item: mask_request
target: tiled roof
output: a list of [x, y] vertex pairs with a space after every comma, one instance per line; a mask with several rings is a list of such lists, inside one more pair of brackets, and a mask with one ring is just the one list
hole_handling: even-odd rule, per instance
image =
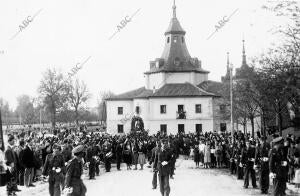
[[190, 83], [175, 83], [171, 84], [166, 84], [155, 92], [151, 97], [176, 97], [195, 96], [216, 96], [212, 93], [209, 93], [198, 87], [193, 85]]
[[146, 96], [152, 92], [152, 90], [146, 90], [145, 87], [143, 87], [127, 92], [111, 97], [108, 99], [106, 100], [128, 100], [128, 99], [130, 100], [134, 98], [143, 98], [148, 97]]
[[215, 81], [207, 80], [209, 81], [205, 81], [199, 84], [198, 87], [210, 93], [212, 93], [218, 96], [224, 96], [225, 91], [228, 90], [228, 85], [225, 85], [225, 83], [223, 83]]
[[146, 87], [139, 88], [135, 90], [114, 96], [106, 100], [131, 100], [137, 98], [143, 98], [174, 97], [194, 97], [209, 96], [213, 96], [213, 97], [218, 96], [212, 93], [206, 91], [200, 88], [189, 83], [175, 83], [171, 84], [166, 84], [155, 92], [154, 94], [152, 90], [148, 90], [144, 88]]

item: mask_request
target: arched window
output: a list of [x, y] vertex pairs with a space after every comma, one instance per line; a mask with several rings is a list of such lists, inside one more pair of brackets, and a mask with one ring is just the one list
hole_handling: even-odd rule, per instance
[[171, 42], [170, 41], [170, 37], [167, 38], [167, 43]]
[[184, 43], [184, 37], [182, 37], [182, 43]]

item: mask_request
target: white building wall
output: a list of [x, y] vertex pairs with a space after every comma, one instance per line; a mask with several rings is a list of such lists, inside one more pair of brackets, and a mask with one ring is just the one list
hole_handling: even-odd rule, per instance
[[[123, 124], [124, 126], [124, 132], [129, 132], [131, 128], [131, 120], [129, 120], [134, 111], [133, 108], [133, 101], [129, 100], [127, 101], [107, 101], [107, 132], [111, 134], [115, 134], [118, 132], [117, 129], [118, 124]], [[123, 113], [122, 115], [118, 115], [118, 107], [123, 107]]]
[[195, 85], [197, 85], [203, 82], [208, 80], [208, 74], [206, 73], [195, 73]]
[[149, 78], [148, 80], [146, 75], [146, 82], [149, 82], [147, 83], [149, 84], [146, 83], [146, 87], [148, 86], [148, 89], [153, 89], [155, 86], [155, 89], [158, 89], [164, 85], [165, 75], [165, 73], [160, 72], [162, 73], [155, 73], [148, 76]]
[[[153, 98], [149, 99], [150, 103], [150, 111], [149, 118], [152, 120], [169, 120], [176, 119], [176, 113], [178, 109], [177, 105], [184, 105], [184, 108], [187, 113], [186, 114], [187, 119], [195, 120], [196, 119], [212, 119], [213, 117], [212, 106], [212, 98], [210, 97], [199, 97], [195, 98], [191, 97], [187, 97], [185, 98]], [[197, 104], [201, 104], [202, 109], [202, 113], [197, 114], [196, 112], [195, 114], [195, 105]], [[167, 109], [166, 114], [160, 114], [160, 105], [166, 105]]]
[[[144, 121], [149, 121], [146, 124], [150, 126], [145, 126], [145, 129], [149, 129], [152, 133], [156, 133], [160, 128], [160, 124], [167, 124], [167, 129], [168, 133], [176, 134], [178, 131], [178, 124], [185, 124], [185, 132], [195, 132], [195, 128], [196, 124], [202, 124], [202, 131], [213, 131], [213, 122], [212, 101], [212, 97], [201, 97], [195, 98], [187, 97], [185, 98], [153, 98], [149, 100], [149, 119], [145, 119]], [[184, 105], [184, 109], [186, 112], [186, 119], [176, 119], [177, 115], [178, 105]], [[195, 104], [201, 104], [202, 109], [202, 113], [195, 113]], [[167, 109], [166, 110], [166, 114], [160, 114], [160, 105], [166, 105]]]
[[150, 132], [150, 134], [156, 134], [160, 129], [160, 125], [162, 124], [166, 124], [167, 126], [167, 134], [177, 134], [178, 132], [178, 124], [184, 124], [185, 129], [185, 133], [190, 133], [188, 132], [195, 133], [196, 129], [196, 124], [202, 124], [202, 128], [203, 132], [206, 132], [213, 131], [213, 120], [211, 119], [206, 119], [208, 120], [202, 119], [195, 120], [183, 119], [175, 119], [173, 120], [152, 120], [147, 122], [148, 127], [145, 127], [146, 131], [148, 129]]
[[[135, 114], [135, 110], [136, 106], [140, 106], [140, 112], [139, 116], [143, 119], [144, 123], [144, 128], [152, 133], [157, 133], [160, 129], [160, 124], [167, 124], [167, 132], [175, 134], [178, 132], [178, 124], [185, 124], [185, 133], [191, 132], [195, 132], [195, 128], [196, 124], [202, 124], [202, 128], [203, 132], [209, 131], [213, 131], [213, 124], [212, 97], [200, 97], [196, 98], [190, 97], [184, 98], [162, 98], [140, 99], [136, 99], [133, 101], [107, 101], [107, 132], [113, 134], [117, 134], [117, 128], [118, 124], [124, 124], [124, 132], [126, 133], [130, 132], [131, 126], [131, 117]], [[178, 105], [184, 105], [184, 109], [186, 112], [186, 119], [176, 119], [177, 115]], [[195, 105], [200, 103], [203, 111], [199, 114], [195, 112]], [[166, 114], [160, 114], [160, 105], [166, 105], [167, 109]], [[123, 107], [123, 115], [117, 115], [117, 107]]]

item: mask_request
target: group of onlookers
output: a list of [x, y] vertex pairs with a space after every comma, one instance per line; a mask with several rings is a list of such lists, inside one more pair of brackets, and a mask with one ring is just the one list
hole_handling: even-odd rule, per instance
[[[209, 132], [196, 134], [192, 133], [188, 134], [166, 135], [158, 134], [150, 135], [146, 132], [135, 132], [125, 135], [113, 135], [89, 132], [80, 132], [70, 129], [56, 130], [54, 134], [30, 132], [23, 132], [9, 135], [5, 151], [0, 154], [0, 186], [5, 176], [8, 196], [15, 195], [19, 190], [18, 186], [32, 187], [35, 181], [43, 179], [48, 176], [50, 196], [59, 196], [63, 188], [70, 191], [68, 195], [72, 195], [70, 187], [72, 180], [67, 176], [74, 175], [74, 183], [81, 187], [85, 191], [85, 187], [79, 178], [82, 174], [80, 167], [82, 166], [89, 170], [88, 174], [90, 179], [94, 179], [99, 173], [99, 166], [102, 161], [106, 172], [110, 172], [112, 162], [117, 163], [117, 169], [121, 170], [120, 163], [125, 162], [127, 170], [138, 169], [143, 170], [148, 159], [149, 164], [154, 164], [156, 168], [160, 168], [162, 163], [155, 159], [159, 154], [161, 146], [160, 142], [162, 138], [167, 141], [164, 148], [169, 148], [168, 153], [160, 158], [168, 160], [168, 177], [173, 178], [176, 159], [182, 154], [186, 160], [192, 155], [197, 168], [228, 168], [231, 173], [237, 175], [238, 179], [244, 180], [244, 188], [248, 188], [250, 175], [252, 180], [252, 187], [257, 188], [256, 177], [258, 173], [260, 180], [260, 186], [262, 193], [268, 193], [270, 183], [268, 178], [271, 174], [277, 192], [283, 193], [286, 189], [285, 182], [294, 183], [299, 187], [300, 175], [299, 165], [300, 149], [300, 140], [290, 135], [284, 140], [280, 137], [273, 137], [271, 143], [264, 137], [253, 138], [240, 132], [234, 134]], [[156, 188], [156, 175], [158, 170], [154, 169], [153, 188]], [[162, 190], [169, 194], [170, 190]], [[72, 172], [75, 167], [78, 172]]]

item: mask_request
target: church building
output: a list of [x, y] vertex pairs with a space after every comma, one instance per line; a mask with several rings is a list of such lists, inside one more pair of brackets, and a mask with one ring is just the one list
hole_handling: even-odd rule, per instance
[[173, 16], [165, 33], [165, 46], [161, 56], [150, 62], [149, 70], [144, 73], [145, 77], [145, 84], [140, 88], [114, 96], [106, 100], [107, 106], [107, 132], [113, 134], [130, 132], [136, 124], [132, 123], [132, 119], [141, 119], [144, 130], [149, 130], [150, 135], [159, 131], [174, 134], [180, 132], [190, 133], [188, 132], [230, 131], [230, 111], [228, 115], [229, 106], [218, 92], [213, 88], [221, 83], [208, 80], [209, 71], [205, 70], [198, 58], [192, 58], [188, 50], [185, 40], [185, 32], [176, 16], [176, 6], [174, 2], [173, 9]]

